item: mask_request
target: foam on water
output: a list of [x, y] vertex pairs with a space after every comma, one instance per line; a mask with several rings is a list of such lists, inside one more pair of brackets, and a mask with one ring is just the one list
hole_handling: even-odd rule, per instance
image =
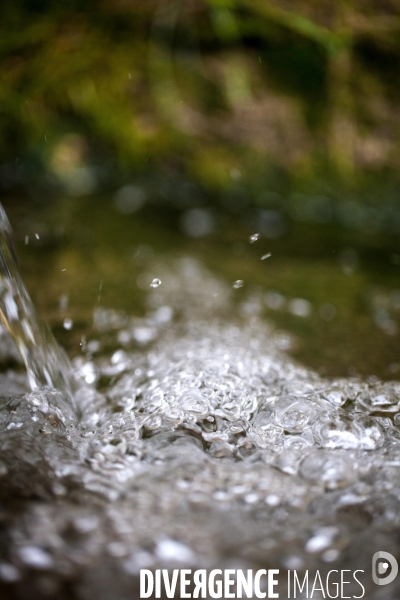
[[[163, 284], [148, 292], [148, 310], [142, 319], [100, 308], [96, 314], [97, 338], [86, 355], [74, 361], [75, 377], [83, 382], [74, 398], [83, 416], [78, 420], [60, 391], [44, 389], [1, 399], [0, 465], [3, 539], [0, 579], [21, 598], [66, 598], [120, 600], [136, 597], [140, 568], [178, 567], [231, 568], [364, 569], [369, 575], [363, 579], [367, 598], [394, 598], [395, 584], [378, 594], [369, 576], [372, 553], [382, 549], [396, 554], [400, 509], [400, 383], [348, 379], [326, 380], [296, 364], [281, 351], [272, 330], [257, 313], [261, 304], [254, 296], [235, 309], [236, 294], [231, 285], [218, 280], [191, 259], [155, 265]], [[120, 348], [109, 357], [102, 348], [104, 334]]]

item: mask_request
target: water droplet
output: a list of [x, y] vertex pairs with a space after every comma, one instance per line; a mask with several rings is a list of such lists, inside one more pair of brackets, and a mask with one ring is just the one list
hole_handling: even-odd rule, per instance
[[244, 283], [243, 280], [236, 280], [233, 284], [233, 288], [236, 289], [242, 288]]
[[260, 236], [259, 232], [254, 234], [250, 235], [249, 240], [250, 243], [253, 243], [259, 240]]
[[150, 287], [154, 288], [158, 288], [161, 284], [162, 283], [160, 279], [156, 278], [154, 278], [151, 283], [150, 286]]
[[65, 318], [63, 322], [63, 325], [64, 329], [69, 330], [71, 330], [73, 327], [73, 320], [69, 318]]
[[268, 253], [266, 254], [261, 257], [261, 260], [264, 260], [272, 256], [272, 253]]

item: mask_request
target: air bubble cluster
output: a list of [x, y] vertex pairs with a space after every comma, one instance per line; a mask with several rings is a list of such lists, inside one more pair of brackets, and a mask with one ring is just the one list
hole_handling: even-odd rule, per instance
[[[60, 392], [42, 389], [1, 399], [0, 410], [0, 495], [4, 501], [3, 528], [9, 542], [0, 562], [0, 586], [12, 586], [19, 598], [29, 586], [39, 597], [58, 598], [68, 589], [69, 598], [89, 599], [98, 596], [104, 600], [134, 596], [140, 568], [259, 568], [260, 564], [282, 569], [369, 569], [373, 553], [383, 548], [394, 553], [400, 524], [400, 383], [345, 379], [327, 380], [296, 364], [279, 349], [271, 329], [255, 313], [235, 314], [232, 286], [215, 279], [198, 264], [187, 259], [170, 266], [157, 265], [165, 284], [149, 294], [148, 313], [140, 319], [109, 311], [97, 312], [98, 345], [74, 363], [77, 376], [83, 382], [75, 398], [80, 415], [74, 415]], [[102, 347], [102, 335], [114, 335], [118, 347], [108, 354]], [[363, 581], [368, 598], [380, 598], [368, 577]], [[152, 330], [144, 346], [137, 331]], [[19, 496], [18, 508], [9, 500]]]

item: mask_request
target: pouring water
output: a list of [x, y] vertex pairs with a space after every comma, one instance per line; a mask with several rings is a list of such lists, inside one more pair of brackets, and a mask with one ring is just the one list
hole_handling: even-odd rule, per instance
[[71, 366], [65, 353], [57, 344], [49, 327], [39, 319], [31, 299], [18, 271], [17, 260], [12, 237], [12, 231], [9, 221], [2, 205], [0, 203], [0, 316], [3, 324], [11, 336], [26, 367], [29, 384], [32, 390], [42, 386], [61, 389], [72, 401], [72, 394], [74, 383], [71, 373]]

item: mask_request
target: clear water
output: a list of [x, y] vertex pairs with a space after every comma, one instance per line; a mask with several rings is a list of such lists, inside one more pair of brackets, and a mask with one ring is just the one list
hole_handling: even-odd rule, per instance
[[[334, 569], [364, 569], [365, 598], [394, 600], [400, 592], [394, 583], [381, 589], [371, 583], [371, 555], [381, 549], [398, 556], [398, 529], [400, 522], [400, 383], [352, 378], [323, 379], [314, 372], [296, 364], [283, 351], [287, 341], [281, 332], [278, 336], [261, 317], [262, 295], [244, 295], [238, 306], [234, 300], [238, 291], [191, 258], [162, 261], [153, 256], [152, 269], [161, 283], [148, 289], [144, 317], [98, 308], [95, 315], [97, 338], [91, 340], [86, 352], [73, 360], [74, 378], [81, 383], [74, 397], [81, 415], [79, 419], [60, 391], [41, 388], [21, 395], [22, 377], [3, 374], [10, 396], [1, 400], [0, 414], [2, 553], [0, 563], [0, 581], [19, 598], [126, 600], [138, 597], [139, 568], [240, 568], [319, 569], [321, 573]], [[284, 598], [284, 577], [279, 591]], [[36, 360], [43, 365], [41, 353]]]
[[12, 239], [12, 231], [6, 213], [0, 203], [0, 316], [3, 324], [11, 336], [25, 365], [31, 390], [45, 385], [59, 388], [71, 398], [73, 384], [69, 362], [65, 354], [57, 344], [49, 328], [39, 320], [32, 302], [18, 271], [15, 252]]

